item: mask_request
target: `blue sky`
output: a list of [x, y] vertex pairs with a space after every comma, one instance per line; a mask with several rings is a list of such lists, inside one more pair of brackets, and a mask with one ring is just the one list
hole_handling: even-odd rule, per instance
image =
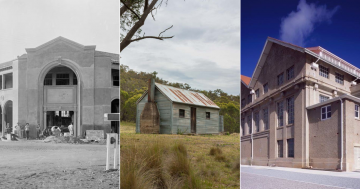
[[360, 68], [360, 1], [350, 0], [343, 1], [327, 0], [304, 0], [298, 1], [276, 0], [271, 1], [257, 0], [247, 1], [243, 0], [241, 3], [241, 74], [251, 77], [263, 47], [268, 36], [283, 40], [298, 45], [305, 47], [321, 46], [350, 63]]

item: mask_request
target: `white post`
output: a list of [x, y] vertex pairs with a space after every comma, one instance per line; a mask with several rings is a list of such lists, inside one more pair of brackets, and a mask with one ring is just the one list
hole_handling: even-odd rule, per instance
[[110, 168], [110, 152], [113, 147], [114, 155], [114, 159], [113, 164], [114, 162], [113, 168], [116, 169], [117, 169], [118, 159], [118, 150], [119, 146], [118, 141], [118, 134], [116, 133], [107, 133], [107, 149], [106, 166], [106, 170], [109, 170]]

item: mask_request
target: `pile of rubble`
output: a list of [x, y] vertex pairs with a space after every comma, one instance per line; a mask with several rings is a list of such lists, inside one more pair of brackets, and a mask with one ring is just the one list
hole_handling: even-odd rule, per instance
[[106, 140], [104, 139], [102, 139], [98, 141], [89, 140], [85, 139], [81, 139], [77, 137], [73, 136], [50, 136], [42, 140], [46, 143], [63, 143], [80, 144], [90, 144], [88, 143], [95, 144], [106, 144]]

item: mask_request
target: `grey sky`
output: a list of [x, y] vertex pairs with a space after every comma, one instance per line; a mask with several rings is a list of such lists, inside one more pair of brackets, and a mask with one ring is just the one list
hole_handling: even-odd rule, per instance
[[84, 45], [96, 45], [97, 50], [115, 53], [119, 53], [119, 0], [108, 0], [104, 1], [98, 0], [33, 0], [29, 1], [19, 0], [0, 0], [0, 63], [15, 59], [19, 55], [26, 53], [25, 48], [32, 48], [43, 44], [59, 36], [62, 36], [69, 39]]
[[167, 7], [164, 6], [158, 11], [154, 22], [150, 14], [142, 29], [147, 35], [156, 35], [173, 24], [173, 28], [165, 32], [164, 36], [170, 36], [175, 35], [174, 38], [162, 41], [151, 39], [142, 40], [131, 44], [121, 52], [121, 64], [128, 65], [132, 70], [150, 72], [157, 71], [159, 77], [172, 82], [188, 83], [193, 88], [209, 90], [221, 89], [226, 92], [235, 95], [239, 95], [240, 77], [240, 1], [236, 0], [218, 1], [203, 0], [189, 1], [183, 1], [176, 0], [169, 1]]

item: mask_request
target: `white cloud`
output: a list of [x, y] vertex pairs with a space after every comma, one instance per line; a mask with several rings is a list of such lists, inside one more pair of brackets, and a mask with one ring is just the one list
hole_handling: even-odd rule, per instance
[[306, 0], [300, 0], [296, 12], [292, 11], [287, 17], [282, 19], [280, 33], [280, 39], [287, 42], [295, 44], [300, 46], [304, 46], [306, 42], [306, 38], [314, 31], [315, 25], [321, 23], [326, 22], [330, 24], [332, 16], [336, 13], [340, 6], [336, 6], [333, 10], [328, 10], [326, 5], [320, 5], [318, 6], [312, 3], [311, 4], [307, 4]]
[[151, 15], [146, 21], [142, 29], [148, 35], [153, 35], [157, 36], [160, 32], [174, 24], [173, 28], [165, 32], [164, 36], [176, 36], [173, 38], [162, 41], [149, 39], [130, 44], [126, 49], [121, 52], [121, 64], [125, 64], [136, 71], [141, 71], [150, 72], [157, 71], [159, 77], [172, 82], [188, 83], [193, 88], [209, 90], [221, 89], [226, 92], [235, 95], [239, 94], [240, 56], [240, 1], [234, 0], [223, 2], [202, 0], [204, 1], [169, 1], [168, 6], [161, 7], [156, 16], [156, 21], [153, 21]]

